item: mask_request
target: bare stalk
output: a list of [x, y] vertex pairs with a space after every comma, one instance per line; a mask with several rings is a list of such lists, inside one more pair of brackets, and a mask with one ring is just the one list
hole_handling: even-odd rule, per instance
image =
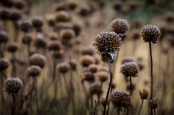
[[138, 115], [140, 115], [142, 108], [144, 100], [143, 98], [141, 104], [140, 109]]

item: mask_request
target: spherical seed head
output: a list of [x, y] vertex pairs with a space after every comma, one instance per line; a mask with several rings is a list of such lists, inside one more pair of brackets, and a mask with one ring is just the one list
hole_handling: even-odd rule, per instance
[[51, 40], [58, 40], [58, 36], [57, 33], [53, 32], [51, 32], [48, 34], [48, 38]]
[[13, 53], [17, 51], [18, 49], [18, 44], [15, 42], [9, 42], [7, 45], [7, 51]]
[[122, 0], [118, 0], [114, 2], [113, 5], [113, 9], [119, 12], [121, 12], [123, 4]]
[[[102, 97], [100, 98], [100, 102], [103, 106], [106, 105], [106, 98]], [[108, 102], [107, 103], [108, 105]]]
[[7, 69], [9, 65], [9, 64], [8, 60], [4, 58], [0, 58], [0, 72], [1, 72]]
[[70, 67], [69, 63], [65, 62], [61, 63], [57, 65], [57, 70], [61, 73], [65, 73], [69, 71]]
[[121, 73], [122, 73], [127, 77], [131, 76], [132, 77], [137, 77], [138, 76], [139, 68], [138, 64], [135, 62], [127, 62], [121, 65]]
[[112, 31], [113, 31], [118, 34], [121, 33], [123, 34], [127, 32], [125, 31], [128, 31], [129, 27], [129, 23], [124, 19], [114, 19], [111, 23], [111, 27]]
[[93, 47], [89, 46], [84, 46], [86, 47], [82, 47], [81, 50], [81, 54], [84, 55], [93, 55], [94, 53], [95, 52]]
[[142, 37], [145, 42], [149, 42], [152, 41], [154, 45], [155, 44], [157, 43], [157, 40], [159, 40], [161, 35], [161, 33], [158, 27], [154, 25], [147, 25], [143, 27], [140, 34], [141, 34]]
[[93, 82], [95, 79], [93, 73], [92, 75], [92, 71], [91, 73], [88, 69], [85, 71], [83, 71], [82, 78], [82, 83], [84, 81]]
[[116, 110], [129, 109], [131, 105], [131, 97], [127, 91], [122, 91], [116, 90], [112, 92], [110, 96], [110, 100], [112, 103], [114, 108], [118, 109]]
[[55, 15], [51, 14], [50, 14], [46, 16], [46, 20], [49, 26], [51, 26], [51, 27], [55, 25]]
[[80, 63], [81, 61], [82, 66], [87, 67], [91, 64], [94, 64], [95, 62], [95, 60], [93, 56], [87, 55], [82, 56], [80, 59]]
[[92, 73], [96, 73], [98, 69], [98, 66], [95, 64], [90, 64], [88, 67], [88, 68]]
[[136, 62], [138, 65], [140, 70], [143, 70], [145, 66], [144, 62], [141, 60], [137, 60]]
[[18, 93], [23, 86], [23, 82], [18, 78], [7, 78], [4, 83], [5, 87], [5, 91], [10, 94], [13, 93]]
[[30, 65], [35, 65], [41, 67], [39, 68], [43, 68], [45, 65], [46, 64], [46, 60], [45, 56], [41, 55], [43, 54], [36, 54], [38, 53], [34, 54], [30, 57], [29, 61]]
[[67, 10], [67, 7], [65, 3], [62, 2], [57, 4], [54, 6], [54, 11], [63, 11]]
[[57, 12], [55, 15], [55, 18], [56, 22], [67, 22], [71, 20], [71, 17], [69, 13], [65, 11], [59, 11], [61, 12]]
[[15, 1], [11, 1], [13, 2], [13, 6], [18, 9], [21, 10], [25, 8], [26, 4], [26, 2], [22, 0], [13, 0]]
[[73, 10], [75, 10], [78, 4], [74, 1], [69, 1], [67, 4], [68, 9]]
[[134, 83], [133, 82], [131, 86], [130, 82], [128, 82], [126, 88], [127, 90], [132, 91], [130, 90], [134, 91], [136, 88], [136, 84]]
[[145, 99], [149, 98], [148, 97], [148, 91], [144, 89], [141, 91], [139, 91], [139, 94], [142, 100]]
[[41, 68], [38, 66], [33, 65], [29, 66], [27, 70], [28, 76], [34, 77], [38, 77], [39, 76], [41, 72]]
[[56, 59], [60, 59], [63, 58], [64, 54], [64, 50], [60, 49], [62, 50], [56, 51], [52, 51], [51, 54], [52, 58]]
[[9, 9], [5, 8], [1, 8], [0, 11], [0, 19], [3, 20], [8, 20], [9, 18], [10, 13]]
[[22, 38], [22, 43], [27, 45], [31, 43], [33, 39], [33, 38], [32, 34], [25, 34]]
[[78, 22], [74, 22], [72, 28], [74, 31], [76, 36], [78, 36], [80, 33], [82, 29], [82, 25]]
[[108, 80], [109, 76], [109, 73], [105, 71], [101, 71], [97, 73], [97, 75], [99, 78], [101, 82], [106, 82], [104, 81]]
[[93, 44], [96, 48], [98, 50], [99, 54], [104, 54], [113, 52], [118, 51], [119, 51], [121, 44], [121, 40], [120, 38], [116, 33], [112, 32], [103, 32], [99, 34], [95, 37], [95, 43]]
[[74, 31], [71, 29], [64, 29], [60, 31], [60, 33], [61, 39], [66, 41], [66, 42], [72, 39], [75, 35]]
[[22, 13], [18, 10], [17, 9], [14, 9], [10, 10], [9, 18], [13, 21], [17, 21], [18, 20], [22, 17]]
[[131, 31], [130, 37], [134, 40], [136, 40], [140, 38], [140, 31], [137, 29], [135, 29]]
[[135, 60], [133, 56], [127, 56], [123, 57], [123, 58], [121, 62], [123, 64], [127, 62], [133, 62]]
[[91, 96], [95, 94], [100, 95], [101, 95], [102, 91], [101, 83], [97, 82], [92, 83], [89, 87], [89, 91]]
[[51, 41], [49, 42], [47, 48], [48, 46], [48, 50], [53, 51], [59, 51], [61, 48], [62, 47], [60, 42], [58, 41]]
[[34, 45], [38, 48], [42, 48], [45, 49], [47, 45], [47, 42], [44, 35], [40, 33], [38, 34], [37, 35], [34, 41]]
[[151, 101], [149, 102], [152, 109], [156, 109], [158, 106], [158, 99], [151, 99], [153, 100], [149, 100]]
[[32, 23], [33, 27], [36, 28], [41, 28], [42, 27], [44, 22], [43, 18], [39, 16], [35, 16], [34, 18], [33, 16]]
[[77, 64], [78, 64], [77, 60], [73, 59], [71, 60], [69, 60], [69, 64], [71, 68], [71, 69], [75, 71], [77, 68]]
[[3, 31], [0, 31], [0, 45], [2, 43], [6, 43], [9, 39], [7, 32]]
[[80, 16], [84, 17], [89, 15], [90, 14], [90, 10], [91, 10], [89, 5], [85, 5], [87, 4], [83, 5], [82, 5], [77, 8], [77, 12]]
[[24, 33], [30, 32], [32, 28], [32, 24], [31, 21], [27, 20], [23, 20], [22, 22], [21, 20], [20, 27], [21, 31], [26, 32]]

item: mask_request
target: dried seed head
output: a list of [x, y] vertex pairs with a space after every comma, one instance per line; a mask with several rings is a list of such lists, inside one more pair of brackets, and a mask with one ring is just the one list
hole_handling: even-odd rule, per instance
[[78, 4], [77, 3], [73, 1], [69, 1], [67, 4], [68, 9], [72, 11], [73, 10], [75, 10]]
[[26, 6], [26, 2], [22, 0], [13, 0], [12, 3], [13, 1], [13, 6], [18, 9], [21, 10], [25, 8]]
[[17, 21], [17, 20], [21, 19], [22, 15], [22, 14], [19, 10], [15, 9], [11, 9], [13, 10], [10, 10], [9, 18], [13, 21]]
[[53, 51], [59, 51], [61, 48], [62, 47], [60, 42], [58, 41], [50, 41], [48, 44], [48, 50]]
[[41, 48], [45, 49], [47, 45], [47, 42], [44, 35], [40, 33], [38, 34], [37, 35], [34, 41], [34, 43], [35, 47], [40, 48]]
[[51, 54], [52, 58], [56, 59], [60, 59], [63, 58], [64, 54], [64, 50], [60, 49], [62, 50], [56, 51], [52, 51]]
[[39, 76], [41, 72], [41, 68], [38, 66], [33, 65], [29, 66], [27, 70], [28, 76], [34, 77], [38, 77]]
[[8, 20], [9, 19], [10, 11], [10, 10], [6, 8], [2, 8], [1, 6], [0, 13], [0, 19], [3, 20]]
[[32, 28], [32, 24], [31, 21], [28, 20], [24, 20], [20, 22], [20, 27], [21, 31], [26, 32], [24, 33], [30, 32]]
[[106, 54], [101, 54], [101, 58], [103, 62], [108, 63], [108, 60], [112, 63], [116, 61], [117, 56], [117, 52], [115, 51], [116, 52], [104, 53]]
[[149, 100], [151, 101], [149, 102], [152, 109], [156, 109], [158, 106], [158, 99], [151, 99], [153, 100]]
[[142, 22], [141, 21], [136, 19], [135, 21], [134, 19], [131, 25], [131, 27], [136, 29], [142, 27]]
[[18, 44], [15, 42], [9, 42], [7, 45], [7, 51], [13, 53], [17, 51], [18, 49]]
[[69, 63], [65, 62], [64, 62], [62, 63], [61, 63], [57, 65], [57, 69], [59, 72], [64, 74], [65, 73], [69, 71], [70, 67]]
[[54, 11], [57, 11], [55, 12], [59, 11], [63, 11], [67, 10], [67, 7], [65, 3], [61, 2], [61, 3], [56, 4], [54, 8]]
[[133, 62], [135, 60], [133, 56], [127, 56], [123, 57], [123, 58], [121, 62], [123, 64], [127, 62]]
[[34, 54], [30, 57], [29, 61], [30, 65], [35, 65], [41, 67], [39, 68], [43, 68], [44, 67], [46, 63], [46, 59], [44, 55], [38, 54]]
[[9, 61], [8, 60], [4, 58], [0, 58], [0, 72], [1, 72], [7, 69], [9, 65]]
[[18, 78], [7, 78], [4, 83], [5, 87], [5, 91], [10, 94], [11, 93], [18, 93], [23, 86], [23, 85], [22, 81]]
[[133, 77], [137, 77], [138, 76], [139, 68], [138, 64], [135, 62], [127, 62], [121, 65], [121, 73], [123, 73], [126, 77], [130, 76]]
[[106, 104], [106, 98], [102, 97], [100, 98], [100, 102], [103, 106], [107, 104], [109, 103], [107, 102]]
[[164, 16], [166, 17], [164, 17], [166, 22], [170, 23], [174, 22], [174, 14], [173, 13], [169, 13]]
[[60, 23], [56, 23], [55, 28], [55, 29], [59, 30], [66, 29], [72, 29], [72, 25], [73, 26], [71, 22], [58, 22]]
[[60, 33], [61, 39], [65, 41], [66, 42], [70, 40], [74, 37], [75, 37], [75, 34], [73, 30], [71, 29], [64, 29], [60, 31]]
[[114, 2], [113, 5], [113, 9], [116, 11], [121, 12], [122, 11], [123, 1], [122, 0], [118, 0]]
[[112, 83], [111, 86], [112, 89], [115, 89], [116, 88], [116, 84], [114, 83]]
[[90, 46], [85, 46], [81, 48], [81, 54], [84, 55], [93, 55], [94, 53], [94, 48]]
[[57, 12], [55, 15], [55, 18], [56, 22], [67, 22], [71, 20], [71, 17], [69, 13], [65, 11], [59, 11], [61, 12]]
[[88, 68], [92, 73], [96, 73], [98, 69], [98, 66], [95, 64], [90, 64], [88, 67]]
[[78, 64], [77, 60], [74, 59], [69, 61], [69, 66], [70, 64], [71, 69], [75, 71], [77, 67], [77, 62]]
[[82, 5], [77, 8], [77, 12], [80, 16], [84, 17], [89, 15], [90, 14], [90, 10], [91, 10], [89, 5], [85, 4], [86, 5]]
[[37, 28], [41, 28], [42, 27], [44, 22], [43, 18], [39, 16], [34, 16], [36, 17], [33, 17], [32, 21], [33, 27], [37, 29]]
[[90, 65], [90, 64], [94, 64], [95, 62], [95, 60], [93, 56], [87, 55], [85, 55], [81, 57], [80, 60], [81, 63], [83, 67], [86, 67]]
[[[134, 91], [136, 88], [136, 84], [134, 83], [133, 82], [131, 86], [130, 82], [128, 82], [126, 88], [126, 89], [130, 91]], [[129, 81], [129, 80], [128, 79], [128, 81]]]
[[104, 81], [108, 80], [109, 76], [109, 73], [105, 71], [99, 71], [101, 72], [97, 73], [97, 75], [99, 78], [101, 82], [106, 82]]
[[46, 16], [46, 20], [49, 26], [51, 27], [55, 25], [55, 15], [51, 14], [50, 14]]
[[140, 70], [143, 70], [145, 66], [144, 62], [143, 62], [142, 58], [138, 58], [136, 62], [138, 65]]
[[97, 82], [95, 82], [91, 84], [90, 83], [89, 90], [91, 96], [95, 94], [100, 95], [101, 95], [103, 91], [102, 90], [101, 83]]
[[131, 104], [131, 97], [127, 91], [123, 91], [115, 90], [117, 91], [113, 91], [110, 96], [110, 100], [112, 103], [114, 108], [118, 109], [116, 110], [121, 110], [122, 112], [122, 109], [126, 109], [125, 110], [130, 108]]
[[155, 44], [156, 44], [159, 39], [160, 39], [161, 33], [158, 27], [154, 25], [147, 25], [143, 27], [140, 34], [141, 34], [142, 37], [145, 42], [149, 42], [152, 41], [154, 45]]
[[0, 31], [0, 45], [2, 43], [6, 43], [9, 39], [9, 37], [7, 33], [8, 32], [2, 31]]
[[131, 31], [130, 38], [132, 38], [134, 40], [140, 39], [140, 31], [138, 29], [134, 29]]
[[122, 19], [114, 19], [111, 23], [111, 27], [112, 31], [113, 31], [118, 34], [122, 33], [122, 34], [126, 33], [126, 30], [127, 32], [129, 28], [129, 24], [126, 20]]
[[48, 37], [50, 40], [58, 40], [58, 36], [57, 33], [53, 32], [49, 32]]
[[139, 94], [142, 100], [145, 99], [149, 98], [148, 97], [148, 91], [144, 89], [141, 91], [139, 91]]
[[75, 32], [75, 36], [78, 36], [80, 33], [82, 29], [82, 25], [78, 22], [74, 22], [72, 26], [72, 28], [74, 31]]
[[28, 45], [32, 42], [33, 38], [32, 34], [25, 34], [22, 38], [22, 43]]
[[85, 71], [83, 71], [82, 78], [82, 83], [84, 81], [93, 82], [95, 79], [93, 73], [92, 75], [92, 71], [91, 73], [88, 69]]
[[121, 44], [121, 40], [120, 38], [116, 33], [112, 32], [103, 32], [99, 34], [95, 37], [95, 43], [93, 44], [96, 48], [98, 50], [99, 54], [104, 54], [108, 53], [106, 54], [111, 53], [117, 51], [119, 51]]

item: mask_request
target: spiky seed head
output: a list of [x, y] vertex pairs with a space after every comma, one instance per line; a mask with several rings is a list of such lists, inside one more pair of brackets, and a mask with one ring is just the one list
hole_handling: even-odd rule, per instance
[[38, 66], [32, 65], [28, 67], [27, 70], [28, 76], [33, 77], [38, 77], [39, 76], [41, 72], [41, 68]]
[[69, 13], [65, 11], [59, 11], [61, 12], [57, 12], [55, 15], [55, 18], [56, 22], [69, 22], [71, 19], [71, 17]]
[[139, 68], [138, 64], [135, 62], [127, 62], [121, 65], [121, 73], [122, 73], [127, 77], [131, 76], [132, 77], [137, 77], [138, 76]]
[[84, 55], [93, 55], [95, 51], [93, 47], [89, 46], [85, 46], [81, 48], [81, 54]]
[[130, 108], [131, 104], [131, 97], [127, 91], [122, 91], [116, 90], [112, 92], [110, 96], [110, 100], [112, 103], [114, 108], [118, 110], [121, 110], [122, 112], [122, 109], [126, 109], [125, 110]]
[[9, 65], [9, 61], [8, 60], [4, 58], [0, 58], [0, 72], [1, 72], [7, 69]]
[[103, 32], [99, 34], [95, 37], [95, 41], [93, 45], [94, 45], [99, 53], [100, 54], [106, 54], [111, 53], [117, 51], [119, 51], [121, 44], [121, 40], [120, 38], [116, 33], [112, 32]]
[[33, 16], [32, 23], [33, 27], [37, 29], [37, 28], [41, 28], [43, 25], [44, 21], [42, 17], [40, 16], [35, 16], [34, 18]]
[[36, 54], [38, 53], [34, 54], [30, 57], [29, 61], [30, 65], [35, 65], [41, 67], [39, 68], [43, 68], [44, 67], [46, 63], [46, 59], [44, 55], [40, 54]]
[[90, 83], [89, 90], [91, 96], [95, 94], [100, 95], [101, 95], [103, 91], [102, 90], [101, 83], [97, 82], [95, 82], [91, 84]]
[[15, 42], [9, 42], [7, 45], [7, 51], [11, 53], [13, 53], [17, 51], [18, 49], [18, 44]]
[[63, 63], [59, 63], [57, 66], [57, 69], [59, 72], [64, 74], [65, 73], [69, 71], [70, 70], [70, 66], [69, 63], [65, 62], [61, 62]]
[[1, 30], [0, 33], [0, 45], [2, 43], [6, 43], [9, 39], [9, 37], [7, 33], [7, 32]]
[[145, 42], [151, 42], [152, 40], [153, 44], [156, 44], [159, 39], [160, 39], [161, 33], [158, 27], [154, 25], [148, 25], [144, 26], [141, 30], [141, 34], [140, 32], [141, 36]]
[[156, 109], [158, 106], [158, 99], [151, 99], [150, 102], [149, 102], [152, 109]]
[[98, 69], [98, 66], [95, 64], [90, 64], [88, 67], [88, 68], [92, 73], [96, 73]]
[[122, 33], [122, 34], [126, 33], [127, 30], [128, 32], [129, 27], [129, 23], [124, 19], [114, 19], [111, 23], [111, 30], [118, 34]]
[[139, 91], [139, 94], [142, 100], [145, 99], [149, 98], [148, 97], [148, 91], [144, 89], [141, 91]]
[[22, 43], [28, 45], [32, 42], [33, 38], [32, 34], [25, 34], [22, 38]]
[[133, 62], [135, 60], [133, 56], [127, 56], [123, 57], [123, 58], [121, 62], [123, 64], [127, 62]]
[[30, 32], [32, 28], [32, 24], [31, 21], [28, 20], [24, 20], [20, 22], [20, 27], [21, 31], [26, 32], [24, 33]]
[[4, 83], [5, 87], [5, 91], [10, 94], [13, 93], [18, 93], [23, 86], [23, 82], [18, 78], [7, 78]]
[[58, 41], [51, 41], [49, 42], [47, 48], [48, 46], [48, 50], [53, 51], [57, 51], [61, 49], [61, 47], [62, 47], [60, 42]]
[[101, 71], [97, 73], [97, 77], [98, 76], [100, 81], [102, 82], [106, 82], [104, 81], [108, 80], [109, 76], [109, 73], [105, 71]]
[[91, 64], [94, 64], [95, 62], [95, 60], [93, 56], [87, 55], [85, 55], [81, 57], [80, 60], [81, 63], [83, 67], [87, 67]]

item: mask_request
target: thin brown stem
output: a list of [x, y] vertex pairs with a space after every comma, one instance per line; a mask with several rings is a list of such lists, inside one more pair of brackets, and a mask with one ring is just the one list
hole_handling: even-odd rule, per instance
[[16, 94], [12, 93], [12, 115], [15, 115], [15, 95]]
[[130, 95], [132, 95], [133, 88], [131, 76], [130, 77]]
[[144, 100], [143, 98], [141, 104], [140, 109], [138, 115], [140, 115], [142, 108]]

